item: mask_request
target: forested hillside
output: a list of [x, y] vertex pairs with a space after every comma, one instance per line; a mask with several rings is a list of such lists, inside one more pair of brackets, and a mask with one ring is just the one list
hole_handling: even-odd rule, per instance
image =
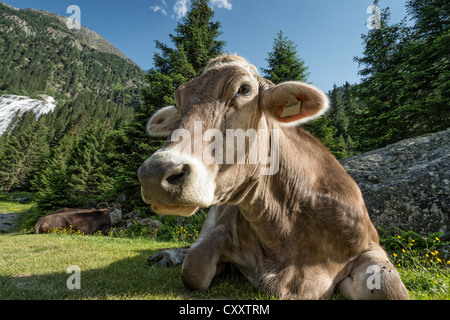
[[[140, 91], [145, 85], [146, 73], [103, 38], [94, 32], [83, 27], [81, 30], [68, 30], [65, 18], [48, 12], [31, 9], [20, 10], [0, 3], [0, 94], [27, 96], [42, 100], [47, 95], [56, 99], [57, 105], [52, 112], [40, 116], [38, 122], [33, 111], [26, 112], [21, 116], [17, 113], [4, 134], [0, 135], [0, 187], [3, 191], [20, 190], [35, 191], [44, 209], [47, 202], [51, 208], [60, 205], [83, 205], [111, 189], [113, 177], [108, 161], [110, 145], [104, 140], [115, 130], [121, 129], [131, 118], [135, 107], [141, 100]], [[58, 200], [64, 196], [64, 203]]]
[[27, 96], [32, 96], [38, 93], [45, 93], [59, 100], [74, 98], [80, 93], [90, 92], [119, 104], [136, 105], [140, 98], [140, 89], [145, 81], [145, 72], [96, 33], [85, 28], [71, 30], [67, 28], [64, 18], [48, 12], [30, 9], [18, 10], [0, 3], [0, 63], [2, 72], [0, 72], [0, 93], [15, 94]]

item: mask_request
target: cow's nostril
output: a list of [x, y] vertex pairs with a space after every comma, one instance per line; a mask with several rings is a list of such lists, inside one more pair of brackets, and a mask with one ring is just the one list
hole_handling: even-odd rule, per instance
[[165, 180], [170, 184], [177, 184], [180, 180], [185, 174], [185, 172], [181, 172], [181, 173], [174, 175], [170, 176]]
[[172, 167], [170, 171], [171, 172], [168, 172], [166, 177], [163, 181], [163, 186], [165, 189], [172, 188], [178, 186], [180, 186], [184, 181], [189, 172], [189, 166], [184, 164], [181, 165]]

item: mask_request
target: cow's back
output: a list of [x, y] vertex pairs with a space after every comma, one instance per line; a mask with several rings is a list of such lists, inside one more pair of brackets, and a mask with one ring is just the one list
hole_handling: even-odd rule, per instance
[[111, 226], [111, 220], [108, 209], [94, 209], [90, 210], [84, 209], [76, 209], [64, 208], [46, 215], [38, 219], [37, 224], [36, 222], [34, 233], [46, 233], [54, 229], [64, 229], [77, 231], [81, 231], [85, 234], [92, 234], [99, 230], [104, 234], [108, 232]]

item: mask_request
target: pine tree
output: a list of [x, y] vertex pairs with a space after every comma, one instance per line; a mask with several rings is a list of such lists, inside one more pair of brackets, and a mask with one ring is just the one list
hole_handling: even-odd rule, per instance
[[221, 26], [220, 22], [212, 22], [211, 20], [214, 16], [214, 11], [208, 5], [208, 0], [194, 0], [191, 4], [191, 9], [183, 19], [182, 23], [177, 24], [176, 35], [170, 35], [171, 40], [179, 51], [184, 53], [188, 61], [196, 74], [200, 73], [209, 59], [222, 53], [225, 41], [216, 39], [223, 33], [219, 31]]
[[443, 130], [450, 126], [450, 72], [450, 2], [443, 0], [433, 0], [429, 1], [417, 0], [409, 0], [406, 5], [408, 13], [414, 21], [414, 25], [411, 29], [410, 41], [404, 51], [405, 58], [402, 69], [407, 71], [405, 78], [408, 90], [403, 94], [404, 108], [405, 112], [401, 115], [415, 125], [408, 127], [408, 136], [415, 136], [430, 132]]
[[0, 152], [0, 187], [6, 192], [15, 189], [26, 190], [29, 186], [30, 177], [37, 171], [41, 163], [48, 154], [48, 144], [46, 143], [47, 129], [42, 121], [36, 122], [34, 112], [30, 111], [25, 113], [7, 138], [3, 140]]
[[445, 129], [450, 126], [450, 108], [448, 103], [450, 96], [450, 54], [448, 49], [450, 41], [450, 6], [446, 0], [425, 1], [421, 0], [409, 0], [407, 4], [408, 13], [414, 22], [413, 27], [407, 27], [405, 21], [389, 26], [389, 10], [383, 10], [381, 28], [362, 36], [365, 48], [362, 56], [354, 59], [364, 68], [359, 71], [365, 78], [356, 88], [357, 95], [363, 107], [352, 128], [359, 142], [361, 151], [366, 151], [405, 139]]
[[402, 61], [401, 48], [405, 43], [404, 22], [392, 25], [388, 25], [390, 14], [389, 9], [384, 9], [381, 16], [381, 28], [370, 30], [367, 35], [362, 35], [364, 49], [362, 57], [355, 57], [355, 61], [364, 66], [358, 73], [365, 77], [357, 87], [357, 94], [364, 107], [355, 125], [354, 131], [363, 151], [377, 148], [401, 139], [404, 127], [408, 125], [399, 116], [395, 107], [400, 94], [404, 87], [404, 73], [399, 67]]
[[72, 200], [72, 205], [82, 205], [89, 201], [101, 200], [112, 187], [114, 181], [110, 175], [110, 169], [106, 160], [107, 154], [107, 145], [105, 142], [106, 136], [110, 130], [107, 123], [100, 124], [94, 124], [89, 128], [83, 136], [78, 139], [73, 147], [67, 160], [67, 187], [70, 192]]
[[31, 182], [32, 184], [32, 189], [35, 193], [35, 200], [39, 209], [46, 212], [66, 207], [71, 207], [71, 202], [68, 193], [67, 161], [76, 140], [76, 134], [72, 133], [66, 135], [61, 139], [56, 147], [52, 149], [51, 154], [45, 161], [45, 164], [43, 168], [34, 178]]
[[291, 40], [283, 36], [283, 33], [281, 29], [274, 40], [273, 51], [268, 54], [269, 57], [265, 60], [269, 63], [267, 69], [262, 68], [266, 78], [277, 84], [284, 81], [302, 81], [306, 82], [309, 74], [308, 69], [303, 60], [299, 56], [297, 49], [297, 45]]
[[414, 28], [415, 34], [421, 38], [431, 41], [440, 37], [448, 31], [450, 27], [450, 3], [445, 0], [408, 0], [406, 6], [408, 13], [415, 21]]

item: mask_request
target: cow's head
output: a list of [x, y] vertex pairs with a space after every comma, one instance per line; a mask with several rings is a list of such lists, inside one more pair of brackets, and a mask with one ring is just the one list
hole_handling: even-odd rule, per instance
[[[190, 216], [200, 207], [208, 207], [217, 203], [237, 203], [243, 198], [260, 176], [260, 170], [263, 162], [250, 159], [254, 154], [259, 159], [268, 159], [275, 152], [271, 142], [277, 128], [304, 123], [323, 114], [328, 109], [328, 99], [324, 93], [311, 85], [300, 82], [287, 82], [276, 85], [258, 75], [255, 67], [251, 65], [244, 59], [234, 55], [224, 55], [210, 61], [202, 75], [178, 87], [175, 93], [175, 106], [165, 107], [156, 112], [148, 122], [147, 129], [150, 136], [169, 136], [165, 144], [139, 167], [142, 197], [157, 213]], [[239, 156], [239, 150], [245, 150], [243, 156]], [[256, 140], [252, 132], [257, 134]], [[243, 142], [247, 146], [240, 146]]]

